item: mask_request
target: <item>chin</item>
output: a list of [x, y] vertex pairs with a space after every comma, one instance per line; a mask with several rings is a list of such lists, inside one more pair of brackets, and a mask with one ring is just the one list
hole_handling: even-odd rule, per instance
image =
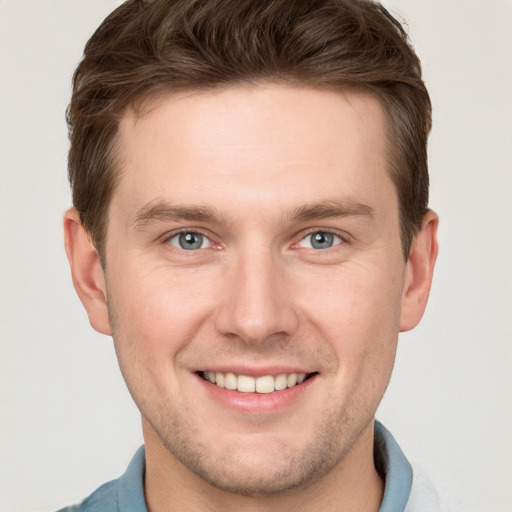
[[331, 471], [344, 456], [347, 449], [340, 447], [339, 440], [329, 439], [321, 435], [301, 447], [298, 439], [294, 439], [295, 444], [290, 443], [290, 439], [254, 434], [250, 443], [244, 435], [238, 442], [234, 438], [217, 441], [216, 449], [212, 450], [210, 442], [207, 449], [205, 445], [189, 443], [177, 436], [164, 440], [164, 444], [170, 454], [194, 474], [217, 489], [234, 494], [248, 496], [274, 496], [292, 493], [295, 488], [303, 489], [313, 484]]
[[[264, 463], [249, 463], [227, 455], [226, 458], [214, 462], [197, 459], [188, 459], [187, 463], [188, 469], [217, 489], [234, 494], [249, 496], [273, 496], [285, 494], [296, 488], [303, 488], [309, 486], [330, 470], [330, 465], [324, 460], [318, 459], [314, 462], [308, 457], [287, 457], [285, 461], [282, 456], [276, 455]], [[279, 460], [279, 468], [275, 465]]]

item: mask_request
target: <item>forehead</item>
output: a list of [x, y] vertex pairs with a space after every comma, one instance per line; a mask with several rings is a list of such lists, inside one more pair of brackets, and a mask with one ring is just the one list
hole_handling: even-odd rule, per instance
[[193, 202], [228, 210], [274, 206], [286, 210], [306, 203], [344, 197], [377, 201], [386, 190], [392, 197], [394, 193], [387, 170], [385, 116], [380, 103], [374, 95], [360, 90], [335, 91], [267, 84], [167, 95], [146, 104], [142, 112], [127, 112], [120, 125], [119, 152], [121, 164], [121, 179], [113, 197], [113, 204], [124, 203], [141, 206], [157, 199], [164, 199], [174, 202]]

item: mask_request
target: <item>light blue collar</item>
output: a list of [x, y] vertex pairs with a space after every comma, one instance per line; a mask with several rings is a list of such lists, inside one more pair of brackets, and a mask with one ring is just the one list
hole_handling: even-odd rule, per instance
[[382, 471], [382, 476], [385, 481], [385, 488], [384, 495], [379, 512], [403, 512], [406, 506], [411, 491], [413, 475], [411, 466], [392, 435], [382, 424], [376, 421], [375, 424], [375, 435], [374, 454], [376, 467]]
[[126, 471], [119, 480], [118, 495], [118, 506], [120, 512], [148, 512], [145, 501], [144, 494], [145, 457], [145, 449], [142, 445], [136, 453], [130, 463]]

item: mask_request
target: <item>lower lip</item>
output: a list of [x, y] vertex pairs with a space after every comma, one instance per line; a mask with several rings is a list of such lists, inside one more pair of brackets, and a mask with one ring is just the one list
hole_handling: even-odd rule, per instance
[[314, 374], [302, 383], [289, 388], [271, 393], [246, 393], [219, 387], [205, 380], [197, 374], [197, 378], [205, 389], [213, 398], [224, 406], [235, 411], [254, 414], [266, 414], [278, 411], [291, 406], [299, 401], [317, 379], [318, 375]]

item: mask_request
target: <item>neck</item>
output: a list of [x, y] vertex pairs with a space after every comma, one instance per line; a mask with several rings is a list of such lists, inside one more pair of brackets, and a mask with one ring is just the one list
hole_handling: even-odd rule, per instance
[[373, 422], [365, 429], [345, 457], [326, 475], [306, 487], [294, 489], [270, 496], [233, 494], [213, 486], [195, 474], [170, 454], [152, 428], [144, 422], [144, 435], [146, 451], [145, 495], [148, 512], [168, 512], [172, 511], [189, 512], [211, 512], [215, 511], [232, 512], [243, 510], [249, 512], [263, 512], [279, 510], [292, 510], [296, 512], [320, 511], [325, 512], [378, 512], [383, 495], [384, 485], [375, 468], [373, 458]]

